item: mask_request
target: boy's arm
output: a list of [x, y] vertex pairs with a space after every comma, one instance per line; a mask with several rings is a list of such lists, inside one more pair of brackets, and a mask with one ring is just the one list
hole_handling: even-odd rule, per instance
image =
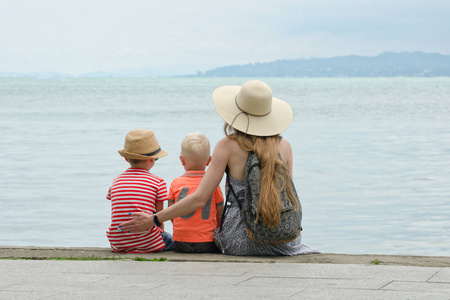
[[111, 201], [111, 186], [108, 190], [108, 192], [106, 198], [107, 200]]
[[[158, 212], [164, 209], [164, 201], [156, 201], [156, 212]], [[164, 229], [164, 224], [162, 221], [161, 226], [159, 226], [163, 231]]]

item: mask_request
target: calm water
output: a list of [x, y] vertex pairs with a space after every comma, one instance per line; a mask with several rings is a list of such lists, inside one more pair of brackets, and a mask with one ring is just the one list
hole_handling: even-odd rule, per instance
[[[319, 248], [322, 252], [430, 255], [450, 255], [450, 78], [294, 79], [264, 79], [272, 87], [275, 96], [290, 102], [294, 111], [294, 122], [282, 136], [292, 143], [294, 154], [294, 179], [304, 210], [303, 243]], [[247, 79], [237, 78], [179, 79], [70, 79], [66, 80], [0, 79], [0, 245], [74, 246], [110, 247], [104, 233], [109, 224], [110, 208], [105, 196], [112, 179], [128, 167], [116, 151], [122, 148], [125, 134], [131, 129], [142, 128], [154, 130], [163, 149], [169, 152], [169, 156], [158, 161], [152, 172], [166, 179], [167, 183], [184, 172], [178, 160], [180, 142], [184, 136], [197, 130], [207, 135], [213, 146], [222, 136], [223, 122], [215, 112], [211, 97], [212, 91], [220, 85], [243, 84]]]

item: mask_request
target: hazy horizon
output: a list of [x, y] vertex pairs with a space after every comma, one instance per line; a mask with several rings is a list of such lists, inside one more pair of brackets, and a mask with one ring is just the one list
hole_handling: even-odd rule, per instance
[[[309, 62], [315, 64], [320, 60], [322, 65], [310, 66], [306, 68], [312, 68], [313, 74], [309, 74], [302, 72], [297, 76], [302, 77], [316, 77], [320, 76], [329, 77], [336, 77], [336, 74], [330, 73], [330, 68], [338, 68], [340, 77], [354, 77], [356, 70], [360, 69], [359, 75], [365, 77], [372, 77], [371, 73], [378, 74], [376, 77], [383, 76], [391, 77], [392, 76], [421, 76], [417, 73], [420, 69], [424, 72], [423, 76], [447, 76], [447, 72], [438, 71], [437, 75], [434, 73], [437, 64], [441, 68], [440, 63], [436, 62], [436, 56], [442, 56], [449, 61], [450, 56], [439, 53], [426, 53], [417, 51], [415, 52], [384, 52], [374, 56], [338, 56], [326, 58], [292, 59], [287, 61], [292, 61], [292, 68], [298, 73], [299, 69], [296, 65], [298, 61]], [[155, 78], [185, 76], [208, 76], [207, 74], [212, 72], [213, 77], [217, 76], [216, 72], [225, 72], [224, 74], [220, 73], [221, 78], [232, 70], [237, 71], [240, 67], [249, 68], [250, 65], [260, 69], [255, 74], [267, 74], [268, 68], [275, 78], [280, 71], [276, 66], [286, 72], [286, 60], [280, 59], [274, 61], [268, 62], [249, 63], [243, 64], [212, 68], [204, 71], [192, 71], [185, 67], [177, 68], [178, 67], [157, 69], [147, 68], [128, 69], [108, 71], [99, 70], [93, 72], [76, 74], [52, 72], [0, 72], [0, 78], [17, 77], [31, 77], [42, 78], [65, 77], [69, 78], [76, 77], [109, 78], [107, 77], [120, 78]], [[370, 71], [366, 66], [361, 65], [361, 58], [368, 59], [382, 59], [382, 61], [365, 60], [365, 63], [376, 64], [376, 67], [369, 66]], [[346, 63], [350, 63], [347, 75], [342, 68], [342, 59], [346, 59]], [[405, 63], [405, 57], [414, 56], [410, 63]], [[228, 77], [240, 77], [233, 73]], [[287, 77], [292, 76], [296, 77], [294, 72]], [[354, 65], [350, 64], [354, 58]], [[327, 64], [325, 70], [323, 64]], [[368, 70], [371, 74], [365, 74]], [[254, 74], [250, 77], [258, 76]], [[399, 75], [396, 72], [400, 71]], [[397, 63], [391, 64], [396, 61]]]

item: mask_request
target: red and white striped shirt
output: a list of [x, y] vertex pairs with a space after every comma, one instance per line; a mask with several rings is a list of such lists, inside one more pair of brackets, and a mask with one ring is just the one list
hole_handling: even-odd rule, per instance
[[132, 212], [143, 212], [151, 214], [156, 211], [155, 207], [156, 201], [167, 201], [167, 190], [165, 181], [161, 178], [152, 174], [148, 171], [144, 169], [134, 168], [130, 168], [114, 179], [113, 183], [108, 192], [107, 199], [111, 201], [112, 214], [111, 215], [111, 224], [106, 233], [112, 249], [115, 252], [123, 252], [146, 253], [158, 251], [165, 247], [161, 234], [162, 230], [156, 226], [147, 231], [136, 233], [132, 233], [122, 232], [118, 230], [118, 225], [123, 222], [131, 220], [133, 217], [128, 214]]

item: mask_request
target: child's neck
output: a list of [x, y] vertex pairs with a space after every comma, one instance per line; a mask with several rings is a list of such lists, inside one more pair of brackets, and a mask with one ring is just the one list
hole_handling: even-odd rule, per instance
[[205, 171], [206, 167], [207, 166], [203, 163], [197, 160], [184, 160], [183, 166], [186, 172], [187, 171]]
[[188, 166], [190, 167], [184, 166], [184, 168], [186, 172], [193, 171], [205, 171], [206, 167], [207, 166], [201, 167], [200, 167]]
[[149, 171], [151, 168], [149, 168], [138, 166], [130, 166], [131, 168], [136, 169], [141, 169]]
[[155, 160], [151, 159], [152, 160], [148, 159], [150, 160], [145, 160], [138, 163], [137, 164], [135, 163], [131, 164], [130, 162], [130, 166], [133, 168], [143, 169], [149, 171], [154, 166]]

